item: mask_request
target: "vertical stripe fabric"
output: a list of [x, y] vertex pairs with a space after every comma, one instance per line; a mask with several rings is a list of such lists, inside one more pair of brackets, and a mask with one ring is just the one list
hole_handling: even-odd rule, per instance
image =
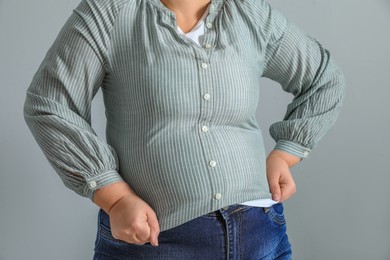
[[[204, 45], [200, 46], [178, 31], [174, 13], [157, 0], [82, 0], [67, 20], [46, 55], [27, 90], [24, 111], [26, 122], [45, 155], [66, 186], [80, 195], [91, 199], [96, 189], [123, 180], [156, 211], [162, 232], [211, 211], [233, 204], [258, 199], [270, 199], [265, 163], [266, 156], [262, 134], [255, 116], [259, 100], [260, 77], [267, 77], [280, 83], [282, 89], [292, 94], [292, 102], [287, 107], [285, 117], [271, 126], [270, 133], [276, 142], [275, 149], [283, 150], [301, 158], [307, 158], [311, 151], [336, 121], [344, 97], [345, 81], [342, 72], [328, 51], [317, 41], [303, 32], [263, 0], [211, 0], [209, 13], [205, 19]], [[91, 102], [100, 87], [103, 93], [107, 121], [105, 141], [99, 138], [91, 127]]]

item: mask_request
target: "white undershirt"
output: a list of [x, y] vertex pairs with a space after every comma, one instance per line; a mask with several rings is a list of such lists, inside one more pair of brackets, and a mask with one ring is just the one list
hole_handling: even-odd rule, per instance
[[[200, 46], [202, 46], [204, 42], [204, 21], [208, 14], [210, 5], [209, 5], [202, 17], [190, 32], [186, 33], [183, 32], [179, 26], [177, 28], [179, 33], [186, 36]], [[241, 203], [238, 204], [241, 204], [250, 206], [261, 207], [269, 207], [278, 202], [271, 199], [256, 199], [258, 200], [253, 200]]]

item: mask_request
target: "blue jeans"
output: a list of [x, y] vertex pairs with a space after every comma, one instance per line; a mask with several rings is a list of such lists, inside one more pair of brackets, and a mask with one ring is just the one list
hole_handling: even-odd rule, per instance
[[279, 203], [268, 208], [254, 207], [242, 205], [233, 205], [207, 214], [192, 220], [174, 228], [161, 232], [159, 236], [159, 247], [154, 247], [148, 243], [143, 245], [130, 244], [114, 238], [111, 233], [109, 217], [103, 210], [99, 209], [98, 220], [98, 230], [96, 239], [94, 260], [105, 260], [118, 259], [122, 260], [133, 259], [147, 259], [210, 260], [226, 259], [233, 260], [276, 260], [291, 260], [291, 246], [286, 233], [286, 223], [283, 211], [283, 204]]

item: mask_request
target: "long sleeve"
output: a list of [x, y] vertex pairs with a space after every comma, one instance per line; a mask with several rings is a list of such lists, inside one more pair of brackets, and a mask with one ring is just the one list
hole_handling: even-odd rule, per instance
[[281, 84], [283, 90], [294, 95], [292, 102], [288, 105], [286, 113], [282, 121], [273, 123], [270, 127], [270, 133], [276, 142], [275, 149], [280, 149], [302, 158], [307, 158], [312, 150], [336, 122], [345, 93], [345, 80], [342, 72], [328, 51], [316, 40], [309, 36], [296, 26], [288, 21], [279, 11], [265, 4], [266, 21], [264, 29], [267, 40], [266, 53], [265, 52], [266, 61], [263, 76], [271, 79]]
[[45, 57], [27, 90], [24, 106], [24, 118], [34, 137], [45, 155], [66, 186], [80, 195], [92, 199], [94, 191], [103, 186], [122, 180], [118, 170], [119, 165], [117, 155], [114, 149], [104, 141], [98, 138], [91, 126], [91, 103], [93, 98], [101, 85], [105, 75], [107, 41], [116, 8], [112, 2], [111, 6], [102, 6], [102, 1], [87, 1], [81, 2], [68, 19]]

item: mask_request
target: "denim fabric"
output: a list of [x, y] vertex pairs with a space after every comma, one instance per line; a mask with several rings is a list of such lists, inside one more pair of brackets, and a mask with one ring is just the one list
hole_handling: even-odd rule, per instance
[[112, 237], [110, 227], [109, 216], [101, 209], [98, 215], [98, 230], [96, 239], [94, 260], [125, 259], [159, 259], [208, 260], [228, 259], [233, 260], [271, 260], [275, 259], [284, 260], [291, 260], [291, 246], [286, 233], [286, 223], [283, 211], [283, 205], [279, 203], [268, 208], [254, 207], [243, 205], [233, 205], [202, 216], [171, 229], [161, 232], [159, 236], [159, 247], [154, 247], [149, 244], [141, 245], [130, 244]]

